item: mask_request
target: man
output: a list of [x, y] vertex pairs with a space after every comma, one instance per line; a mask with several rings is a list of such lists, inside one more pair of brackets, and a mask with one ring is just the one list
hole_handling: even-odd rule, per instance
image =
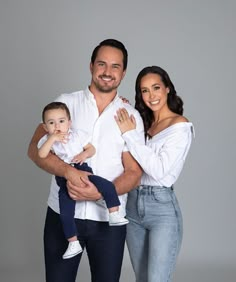
[[[125, 216], [126, 193], [132, 189], [139, 183], [142, 171], [127, 149], [114, 118], [118, 109], [124, 107], [136, 118], [139, 132], [143, 135], [143, 126], [141, 118], [136, 110], [119, 98], [117, 91], [118, 87], [126, 72], [128, 56], [127, 51], [122, 43], [113, 39], [108, 39], [101, 42], [94, 50], [91, 57], [90, 68], [92, 76], [90, 86], [85, 90], [59, 96], [56, 100], [66, 103], [71, 113], [72, 127], [86, 131], [92, 138], [92, 142], [96, 149], [96, 153], [90, 163], [94, 173], [114, 182], [121, 203], [120, 210]], [[109, 227], [108, 222], [108, 211], [95, 201], [101, 199], [101, 195], [93, 184], [88, 181], [86, 172], [80, 171], [58, 159], [55, 155], [51, 154], [45, 159], [39, 159], [38, 154], [37, 143], [45, 133], [41, 123], [36, 130], [29, 146], [28, 155], [38, 166], [51, 174], [61, 176], [67, 179], [68, 192], [72, 199], [76, 200], [75, 218], [78, 230], [78, 237], [82, 248], [86, 248], [90, 265], [92, 281], [101, 282], [118, 282], [121, 270], [126, 232], [126, 226]], [[63, 260], [61, 257], [67, 246], [67, 241], [64, 237], [59, 215], [58, 194], [58, 187], [55, 182], [55, 177], [52, 177], [51, 189], [48, 200], [48, 209], [45, 223], [44, 236], [44, 246], [46, 273], [46, 282], [75, 282], [78, 267], [82, 255], [80, 254], [68, 260]]]

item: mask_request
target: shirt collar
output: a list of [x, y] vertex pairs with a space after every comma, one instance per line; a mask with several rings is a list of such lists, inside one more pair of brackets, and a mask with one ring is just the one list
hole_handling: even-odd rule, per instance
[[[94, 100], [94, 96], [92, 92], [89, 90], [89, 86], [87, 86], [86, 90], [85, 88], [85, 93], [86, 97], [90, 100]], [[113, 103], [117, 101], [119, 98], [120, 100], [118, 90], [116, 94], [116, 95], [111, 103]]]
[[87, 86], [87, 87], [84, 92], [85, 92], [86, 97], [90, 100], [93, 100], [94, 99], [94, 95], [92, 93], [89, 89], [89, 86]]

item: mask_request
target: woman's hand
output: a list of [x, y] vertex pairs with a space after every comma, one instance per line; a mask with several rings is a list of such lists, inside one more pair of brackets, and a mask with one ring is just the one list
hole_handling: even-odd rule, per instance
[[117, 110], [117, 115], [115, 116], [114, 117], [122, 133], [126, 133], [124, 132], [132, 130], [136, 128], [136, 121], [133, 115], [129, 115], [126, 109], [124, 108]]

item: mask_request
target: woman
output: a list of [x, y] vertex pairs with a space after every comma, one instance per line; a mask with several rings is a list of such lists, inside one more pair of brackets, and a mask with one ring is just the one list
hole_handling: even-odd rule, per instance
[[135, 107], [141, 115], [144, 123], [146, 140], [146, 144], [142, 144], [136, 131], [136, 122], [134, 117], [129, 115], [125, 109], [119, 109], [115, 118], [130, 151], [134, 158], [138, 161], [144, 172], [141, 181], [141, 185], [129, 192], [127, 206], [127, 217], [130, 222], [127, 228], [127, 244], [137, 282], [168, 282], [172, 280], [172, 276], [181, 244], [183, 227], [182, 224], [182, 215], [173, 189], [173, 185], [176, 181], [183, 167], [192, 140], [193, 132], [193, 125], [183, 115], [183, 101], [177, 94], [175, 88], [166, 71], [156, 65], [149, 67], [145, 67], [138, 75], [136, 82], [136, 88]]

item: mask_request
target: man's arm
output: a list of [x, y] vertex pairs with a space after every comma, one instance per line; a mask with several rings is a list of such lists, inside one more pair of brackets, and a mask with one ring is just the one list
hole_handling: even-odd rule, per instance
[[124, 194], [128, 192], [138, 185], [139, 185], [141, 179], [142, 173], [143, 172], [141, 168], [129, 152], [123, 152], [122, 156], [122, 160], [124, 168], [124, 172], [118, 177], [113, 182], [116, 188], [118, 195], [120, 195]]
[[[46, 135], [46, 132], [41, 123], [36, 129], [28, 148], [28, 155], [31, 160], [39, 167], [49, 173], [55, 175], [63, 177], [67, 179], [72, 185], [72, 183], [81, 189], [82, 187], [87, 188], [87, 187], [94, 191], [94, 197], [98, 199], [102, 196], [100, 194], [96, 188], [91, 182], [87, 183], [81, 180], [81, 177], [85, 179], [87, 178], [88, 172], [78, 170], [61, 160], [55, 155], [51, 153], [49, 153], [48, 157], [44, 158], [40, 158], [38, 154], [38, 149], [37, 145], [42, 136]], [[74, 200], [73, 196], [72, 194], [72, 197]], [[90, 198], [86, 199], [89, 200]]]
[[[112, 182], [114, 183], [117, 193], [120, 195], [127, 193], [139, 184], [142, 174], [142, 170], [138, 163], [137, 163], [129, 152], [124, 152], [122, 155], [122, 160], [124, 168], [124, 172]], [[67, 184], [69, 196], [70, 195], [74, 200], [97, 200], [101, 198], [101, 195], [96, 188], [89, 180], [83, 178], [84, 183], [87, 185], [86, 188], [77, 187], [68, 181], [68, 186]]]

